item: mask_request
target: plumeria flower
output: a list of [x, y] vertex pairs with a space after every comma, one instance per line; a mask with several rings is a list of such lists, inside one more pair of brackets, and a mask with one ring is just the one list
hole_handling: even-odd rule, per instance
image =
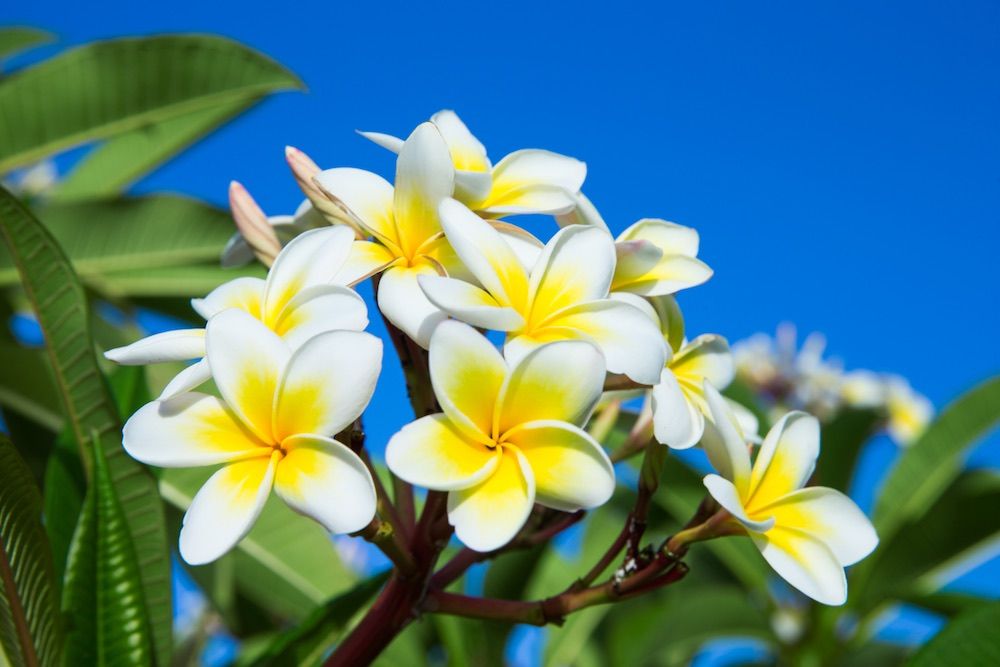
[[[432, 116], [430, 122], [439, 129], [446, 143], [455, 172], [455, 198], [486, 217], [500, 217], [508, 215], [529, 213], [560, 214], [567, 213], [576, 207], [576, 197], [586, 177], [586, 164], [570, 157], [539, 149], [524, 149], [508, 154], [495, 165], [491, 164], [484, 146], [469, 130], [454, 111], [442, 110]], [[373, 132], [359, 132], [365, 137], [395, 153], [401, 153], [404, 143], [401, 139], [387, 134]]]
[[[345, 286], [363, 277], [366, 266], [353, 258], [354, 233], [347, 227], [326, 227], [301, 234], [279, 253], [265, 280], [252, 277], [241, 277], [221, 285], [204, 298], [192, 300], [192, 308], [206, 320], [228, 308], [238, 308], [262, 322], [294, 349], [319, 333], [336, 330], [362, 331], [368, 324], [367, 309], [359, 294]], [[159, 397], [165, 399], [195, 388], [208, 380], [212, 375], [205, 354], [205, 328], [168, 331], [150, 336], [124, 347], [107, 350], [105, 357], [123, 365], [140, 365], [160, 362], [199, 359], [172, 379]]]
[[628, 292], [645, 296], [656, 296], [673, 294], [680, 290], [702, 284], [712, 276], [713, 272], [706, 264], [696, 258], [699, 246], [699, 235], [694, 229], [659, 219], [642, 219], [629, 227], [616, 238], [617, 261], [611, 290], [615, 292]]
[[609, 372], [624, 374], [640, 383], [655, 384], [667, 353], [656, 327], [646, 315], [631, 304], [608, 298], [615, 265], [615, 251], [611, 236], [599, 228], [575, 225], [560, 230], [545, 246], [530, 272], [515, 251], [493, 227], [456, 200], [448, 199], [440, 207], [441, 221], [453, 249], [482, 286], [447, 277], [421, 276], [420, 284], [430, 301], [455, 318], [476, 326], [507, 332], [504, 354], [514, 363], [541, 344], [554, 341], [573, 339], [592, 341], [604, 354]]
[[888, 415], [888, 431], [891, 437], [899, 444], [905, 446], [912, 445], [923, 433], [933, 417], [934, 411], [933, 404], [924, 396], [914, 390], [904, 378], [897, 376], [889, 376], [886, 381], [886, 407]]
[[374, 518], [377, 496], [369, 470], [355, 453], [329, 436], [341, 431], [361, 415], [372, 396], [381, 367], [382, 342], [368, 333], [349, 331], [326, 332], [313, 337], [294, 351], [282, 338], [244, 310], [228, 309], [212, 317], [207, 326], [207, 355], [221, 398], [201, 393], [188, 393], [144, 405], [124, 426], [124, 448], [131, 456], [146, 464], [163, 467], [188, 467], [224, 464], [197, 493], [185, 515], [179, 543], [181, 556], [190, 564], [205, 564], [223, 555], [247, 534], [273, 489], [292, 508], [315, 519], [333, 533], [360, 531]]
[[[366, 242], [370, 271], [382, 271], [378, 288], [378, 303], [381, 311], [392, 323], [426, 349], [434, 328], [447, 317], [426, 298], [416, 282], [419, 275], [464, 275], [464, 269], [443, 234], [438, 217], [438, 203], [453, 193], [454, 171], [446, 144], [437, 128], [430, 123], [424, 123], [415, 130], [401, 147], [397, 161], [395, 187], [374, 173], [352, 168], [336, 168], [321, 172], [314, 179], [317, 186], [377, 242]], [[508, 224], [505, 232], [517, 235]]]
[[240, 183], [233, 181], [230, 185], [229, 195], [230, 207], [238, 230], [228, 241], [221, 254], [221, 265], [226, 268], [242, 266], [252, 262], [255, 256], [266, 266], [271, 266], [282, 247], [304, 231], [327, 226], [328, 222], [312, 205], [308, 198], [302, 202], [293, 215], [266, 216], [257, 203]]
[[846, 601], [847, 587], [844, 568], [859, 561], [875, 549], [878, 539], [871, 522], [850, 498], [838, 491], [823, 487], [803, 487], [813, 472], [819, 451], [819, 421], [804, 412], [789, 412], [767, 434], [753, 464], [741, 429], [717, 390], [706, 382], [704, 392], [713, 416], [714, 427], [706, 431], [703, 446], [718, 474], [708, 474], [703, 481], [712, 496], [731, 516], [729, 527], [749, 535], [771, 567], [786, 581], [809, 597], [827, 605], [840, 605]]
[[431, 341], [429, 362], [432, 385], [444, 412], [417, 419], [392, 437], [386, 449], [386, 460], [391, 472], [414, 485], [449, 492], [447, 512], [459, 540], [476, 551], [489, 551], [505, 545], [522, 529], [535, 503], [569, 512], [599, 506], [612, 496], [615, 476], [611, 463], [599, 444], [582, 429], [601, 393], [605, 376], [604, 359], [593, 345], [580, 341], [566, 341], [540, 346], [514, 364], [508, 364], [488, 340], [467, 325], [449, 320], [438, 327]]
[[[713, 334], [702, 335], [689, 342], [685, 340], [683, 319], [674, 299], [670, 297], [660, 297], [651, 300], [659, 320], [663, 337], [669, 350], [669, 355], [659, 375], [659, 381], [652, 389], [654, 436], [658, 442], [677, 449], [689, 448], [698, 443], [704, 433], [706, 417], [711, 417], [703, 388], [706, 380], [722, 388], [729, 385], [736, 373], [726, 338]], [[757, 422], [750, 412], [741, 406], [735, 407], [745, 425]], [[748, 432], [756, 433], [756, 425], [748, 426]]]

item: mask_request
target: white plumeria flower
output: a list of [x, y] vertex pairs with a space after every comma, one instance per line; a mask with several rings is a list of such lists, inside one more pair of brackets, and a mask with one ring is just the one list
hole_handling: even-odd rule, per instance
[[369, 471], [355, 453], [332, 438], [360, 416], [372, 396], [381, 367], [382, 342], [368, 333], [349, 331], [326, 332], [312, 338], [293, 352], [284, 340], [247, 312], [230, 308], [212, 317], [207, 326], [207, 355], [221, 398], [195, 392], [149, 403], [134, 414], [124, 426], [124, 449], [139, 461], [159, 467], [188, 467], [224, 464], [197, 493], [185, 516], [179, 542], [181, 556], [190, 564], [208, 563], [224, 554], [248, 533], [273, 488], [290, 507], [317, 520], [334, 533], [354, 532], [366, 526], [375, 515], [376, 493]]
[[[577, 204], [577, 196], [586, 176], [586, 164], [570, 157], [539, 149], [524, 149], [508, 154], [495, 165], [491, 164], [484, 146], [469, 130], [454, 111], [442, 110], [432, 116], [430, 121], [439, 129], [447, 145], [452, 163], [455, 169], [455, 198], [486, 217], [498, 217], [524, 213], [563, 214], [573, 210]], [[372, 132], [359, 132], [365, 137], [395, 153], [400, 153], [404, 143], [401, 139], [387, 134]]]
[[[365, 265], [354, 258], [354, 234], [348, 227], [326, 227], [301, 234], [279, 253], [265, 280], [252, 277], [241, 277], [221, 285], [204, 298], [192, 300], [192, 308], [207, 320], [227, 308], [239, 308], [262, 322], [294, 349], [319, 333], [337, 330], [361, 331], [368, 325], [367, 308], [359, 295], [346, 286], [364, 277]], [[147, 337], [127, 346], [108, 350], [104, 356], [118, 364], [139, 365], [170, 361], [199, 360], [182, 371], [167, 384], [159, 398], [166, 399], [197, 387], [212, 377], [205, 355], [205, 328], [168, 331]]]
[[886, 407], [888, 415], [888, 431], [891, 437], [899, 444], [903, 446], [912, 445], [923, 433], [933, 417], [934, 411], [933, 404], [924, 396], [915, 391], [904, 378], [897, 376], [889, 376], [886, 381]]
[[[668, 347], [668, 357], [660, 373], [658, 382], [652, 390], [654, 435], [657, 441], [676, 449], [690, 448], [699, 442], [704, 432], [706, 418], [711, 416], [703, 391], [705, 380], [723, 388], [729, 385], [736, 373], [727, 340], [722, 336], [711, 334], [702, 335], [689, 342], [685, 341], [683, 319], [674, 299], [668, 296], [650, 300], [659, 318], [661, 330]], [[751, 437], [756, 434], [756, 420], [748, 410], [734, 403], [734, 408]]]
[[655, 384], [663, 366], [666, 350], [655, 325], [644, 313], [631, 304], [608, 297], [615, 264], [615, 249], [610, 235], [600, 228], [575, 225], [561, 229], [545, 246], [529, 272], [519, 255], [497, 230], [456, 200], [447, 199], [440, 206], [441, 223], [454, 250], [482, 286], [447, 277], [421, 276], [420, 284], [430, 301], [455, 318], [476, 326], [507, 332], [504, 354], [514, 363], [537, 346], [557, 340], [580, 339], [595, 343], [605, 355], [609, 372], [624, 374], [640, 383]]
[[[413, 132], [400, 149], [396, 167], [395, 187], [374, 173], [352, 168], [336, 168], [320, 172], [313, 180], [355, 223], [376, 239], [377, 243], [361, 241], [367, 247], [370, 271], [382, 271], [378, 289], [378, 303], [381, 311], [392, 323], [423, 347], [427, 348], [433, 329], [447, 317], [425, 297], [417, 282], [417, 277], [425, 275], [463, 275], [464, 269], [443, 234], [438, 217], [438, 203], [453, 193], [454, 171], [446, 144], [437, 128], [430, 123], [423, 123]], [[508, 224], [507, 231], [516, 234]]]
[[617, 261], [611, 289], [615, 292], [628, 292], [648, 297], [673, 294], [677, 291], [705, 283], [714, 273], [706, 264], [696, 258], [699, 246], [699, 235], [694, 229], [659, 219], [642, 219], [629, 227], [616, 238]]
[[885, 406], [886, 400], [886, 382], [877, 374], [868, 370], [857, 370], [844, 374], [840, 386], [840, 395], [847, 405], [858, 408], [881, 408]]
[[789, 412], [769, 431], [752, 465], [745, 439], [722, 397], [709, 382], [703, 388], [716, 425], [706, 431], [703, 446], [718, 474], [706, 475], [704, 483], [712, 497], [731, 515], [734, 527], [742, 527], [770, 565], [782, 578], [806, 595], [824, 604], [839, 605], [846, 601], [847, 586], [844, 568], [864, 558], [877, 546], [878, 538], [870, 521], [852, 500], [837, 490], [823, 487], [803, 487], [813, 472], [819, 452], [819, 421], [804, 412]]
[[535, 503], [566, 511], [597, 507], [611, 498], [615, 482], [613, 467], [600, 445], [582, 429], [600, 396], [605, 376], [604, 359], [593, 345], [580, 341], [557, 342], [536, 349], [510, 366], [488, 340], [467, 325], [450, 320], [440, 325], [431, 340], [429, 365], [433, 388], [444, 412], [416, 420], [394, 435], [387, 446], [386, 461], [392, 473], [415, 485], [448, 492], [448, 517], [462, 543], [476, 551], [489, 551], [505, 545], [522, 529]]

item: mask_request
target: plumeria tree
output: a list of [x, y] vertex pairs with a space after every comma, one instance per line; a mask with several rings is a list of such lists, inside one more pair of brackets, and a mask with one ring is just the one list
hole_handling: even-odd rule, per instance
[[[191, 325], [103, 347], [104, 367], [95, 358], [86, 296], [74, 265], [45, 224], [6, 189], [0, 197], [0, 223], [23, 290], [43, 332], [67, 426], [44, 461], [41, 496], [20, 445], [0, 442], [4, 651], [14, 664], [169, 664], [172, 642], [162, 618], [166, 535], [176, 535], [176, 552], [211, 600], [213, 616], [247, 641], [242, 664], [420, 664], [444, 655], [450, 664], [500, 664], [512, 625], [556, 626], [545, 653], [551, 664], [678, 664], [713, 637], [751, 636], [765, 642], [770, 658], [806, 664], [900, 662], [907, 650], [872, 641], [872, 629], [886, 605], [906, 601], [958, 617], [969, 628], [989, 621], [978, 600], [941, 597], [941, 565], [966, 558], [996, 536], [996, 521], [961, 524], [963, 507], [997, 500], [997, 479], [961, 471], [962, 452], [999, 418], [1000, 381], [988, 381], [951, 405], [933, 425], [928, 404], [900, 380], [824, 366], [820, 352], [798, 355], [756, 338], [732, 350], [721, 334], [688, 335], [676, 296], [711, 279], [695, 229], [660, 219], [641, 219], [616, 237], [582, 191], [587, 166], [573, 158], [538, 149], [518, 150], [492, 164], [483, 145], [453, 111], [440, 111], [403, 138], [368, 131], [361, 135], [395, 154], [395, 182], [350, 166], [323, 169], [299, 149], [287, 148], [286, 161], [306, 197], [293, 215], [269, 217], [238, 182], [228, 192], [237, 233], [215, 249], [236, 275], [169, 309]], [[862, 446], [882, 427], [907, 446], [869, 517], [846, 493]], [[365, 423], [381, 418], [368, 408], [384, 363], [402, 366], [414, 418], [381, 446], [366, 441]], [[345, 565], [343, 551], [353, 540], [370, 544], [389, 565], [366, 579]], [[520, 213], [553, 216], [545, 241], [515, 224]], [[384, 319], [388, 341], [367, 332], [372, 316]], [[354, 289], [370, 280], [377, 300], [369, 305]], [[569, 558], [556, 545], [582, 539], [581, 553]], [[486, 583], [477, 591], [470, 574], [487, 567]]]

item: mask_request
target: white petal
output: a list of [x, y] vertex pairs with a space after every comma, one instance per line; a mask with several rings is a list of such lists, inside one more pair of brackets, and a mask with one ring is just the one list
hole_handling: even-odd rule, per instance
[[316, 520], [332, 533], [348, 533], [360, 530], [369, 524], [375, 515], [377, 499], [374, 485], [370, 472], [357, 454], [335, 440], [313, 436], [297, 436], [287, 439], [283, 444], [288, 453], [278, 462], [274, 483], [275, 492], [293, 509]]
[[596, 508], [611, 499], [615, 486], [614, 469], [604, 450], [591, 436], [578, 427], [562, 422], [549, 420], [530, 422], [517, 426], [505, 435], [505, 441], [518, 447], [531, 466], [536, 485], [536, 501], [546, 506], [565, 511]]
[[195, 389], [211, 379], [211, 370], [207, 360], [203, 358], [182, 370], [164, 387], [158, 400], [166, 400]]
[[162, 467], [181, 467], [215, 465], [264, 451], [264, 445], [250, 433], [219, 398], [201, 393], [188, 393], [169, 400], [148, 403], [139, 409], [126, 423], [123, 429], [123, 448], [134, 458], [147, 464]]
[[461, 542], [471, 549], [482, 552], [491, 551], [508, 543], [523, 527], [532, 509], [535, 495], [535, 485], [530, 466], [516, 448], [505, 448], [495, 471], [481, 483], [471, 488], [453, 491], [448, 495], [448, 515], [450, 523], [455, 526], [456, 535]]
[[443, 110], [434, 114], [430, 120], [440, 131], [449, 149], [455, 168], [461, 170], [475, 172], [485, 172], [490, 169], [490, 165], [485, 148], [468, 129], [455, 112], [450, 110]]
[[640, 384], [655, 385], [666, 362], [666, 345], [655, 323], [644, 312], [620, 300], [603, 299], [570, 307], [560, 311], [548, 321], [552, 327], [576, 331], [580, 337], [591, 341], [598, 345], [607, 360], [608, 370], [613, 373], [623, 373]]
[[506, 242], [498, 230], [453, 199], [445, 199], [440, 206], [441, 223], [449, 242], [464, 264], [501, 305], [524, 310], [528, 291], [528, 274], [515, 252]]
[[308, 288], [331, 284], [349, 256], [355, 238], [353, 230], [345, 226], [333, 226], [304, 232], [291, 241], [278, 255], [268, 274], [265, 296], [265, 313], [267, 322], [275, 320], [295, 295]]
[[323, 171], [314, 177], [316, 184], [352, 219], [390, 248], [397, 248], [399, 241], [393, 214], [394, 187], [380, 176], [367, 171], [351, 168], [338, 168]]
[[501, 388], [508, 373], [507, 365], [500, 354], [488, 339], [468, 325], [453, 321], [446, 321], [438, 327], [431, 340], [429, 355], [430, 374], [434, 391], [443, 410], [453, 424], [465, 433], [467, 437], [490, 445], [496, 407]]
[[761, 521], [755, 521], [747, 516], [743, 503], [738, 491], [732, 482], [718, 475], [710, 474], [703, 478], [703, 483], [715, 500], [727, 511], [743, 524], [749, 531], [762, 532], [769, 530], [776, 524], [773, 516]]
[[139, 365], [162, 362], [187, 360], [202, 357], [205, 353], [205, 329], [182, 329], [155, 334], [137, 341], [127, 346], [112, 349], [105, 352], [105, 358], [123, 365]]
[[402, 148], [404, 140], [395, 136], [383, 133], [366, 131], [358, 131], [359, 135], [392, 152], [398, 154]]
[[823, 487], [811, 487], [790, 493], [760, 511], [773, 515], [779, 527], [804, 532], [819, 540], [831, 549], [841, 565], [848, 566], [860, 561], [874, 550], [879, 541], [876, 532], [869, 519], [851, 499], [839, 491]]
[[684, 255], [690, 257], [696, 257], [699, 249], [699, 235], [695, 229], [660, 219], [647, 219], [640, 220], [629, 227], [617, 237], [618, 241], [644, 240], [649, 241], [662, 251], [663, 255]]
[[574, 224], [590, 225], [598, 227], [607, 231], [609, 229], [605, 221], [591, 201], [586, 196], [581, 193], [577, 193], [575, 197], [576, 206], [572, 210], [566, 213], [556, 215], [556, 220], [559, 226], [563, 227]]
[[386, 246], [368, 241], [357, 240], [351, 245], [351, 250], [346, 261], [332, 281], [334, 284], [352, 286], [388, 267], [397, 258]]
[[704, 393], [712, 416], [713, 428], [707, 429], [703, 442], [703, 446], [714, 468], [724, 477], [733, 482], [741, 494], [748, 495], [751, 472], [751, 464], [746, 439], [726, 401], [711, 383], [706, 381], [704, 385]]
[[439, 323], [447, 319], [447, 314], [437, 307], [427, 298], [417, 281], [419, 275], [438, 275], [437, 271], [429, 264], [423, 264], [415, 267], [393, 267], [385, 271], [381, 276], [378, 291], [378, 304], [381, 311], [386, 318], [421, 346], [427, 349], [432, 333]]
[[685, 325], [683, 316], [673, 296], [660, 296], [646, 299], [657, 313], [661, 331], [672, 350], [678, 351], [684, 346], [685, 338]]
[[265, 442], [272, 442], [272, 415], [275, 393], [281, 376], [290, 356], [290, 349], [277, 335], [252, 316], [240, 310], [230, 309], [217, 314], [208, 322], [206, 336], [208, 361], [217, 387], [228, 405], [255, 434]]
[[412, 484], [430, 489], [444, 491], [474, 487], [495, 471], [500, 461], [501, 453], [499, 448], [491, 450], [481, 443], [471, 439], [460, 430], [442, 413], [421, 418], [407, 425], [391, 438], [386, 448], [386, 464], [395, 475]]
[[241, 277], [225, 283], [213, 290], [205, 297], [201, 299], [192, 299], [191, 304], [194, 310], [206, 320], [226, 309], [235, 308], [242, 310], [259, 319], [262, 317], [262, 308], [266, 283], [263, 279], [252, 277]]
[[337, 285], [322, 285], [307, 288], [295, 295], [285, 308], [275, 324], [275, 330], [291, 348], [295, 349], [314, 336], [324, 332], [337, 330], [362, 331], [368, 324], [367, 309], [363, 299], [353, 290]]
[[606, 370], [604, 360], [598, 349], [589, 343], [581, 341], [563, 341], [544, 345], [530, 352], [512, 368], [501, 389], [494, 431], [500, 435], [518, 425], [537, 420], [557, 420], [580, 426], [585, 423], [602, 392]]
[[846, 601], [847, 593], [846, 577], [842, 567], [833, 553], [826, 545], [804, 533], [776, 526], [765, 534], [750, 533], [754, 543], [772, 568], [791, 585], [809, 597], [827, 605], [841, 605]]
[[179, 548], [182, 558], [191, 565], [201, 565], [215, 560], [231, 549], [247, 534], [262, 510], [272, 487], [277, 455], [269, 457], [260, 457], [231, 464], [214, 473], [195, 496], [184, 517], [179, 540]]
[[735, 375], [735, 366], [727, 340], [723, 337], [713, 334], [706, 334], [697, 337], [678, 351], [671, 362], [671, 368], [679, 378], [690, 383], [694, 388], [701, 388], [706, 378], [717, 388], [725, 388], [731, 383]]
[[763, 441], [759, 433], [759, 421], [757, 417], [753, 412], [737, 401], [724, 397], [726, 403], [739, 428], [747, 442], [759, 444]]
[[438, 215], [438, 207], [442, 200], [451, 196], [454, 188], [454, 170], [447, 146], [439, 131], [433, 124], [426, 122], [418, 126], [404, 144], [397, 160], [393, 209], [401, 248], [410, 257], [426, 241], [441, 231]]
[[274, 405], [273, 431], [275, 439], [279, 442], [288, 437], [301, 434], [334, 435], [342, 430], [361, 415], [372, 397], [381, 368], [382, 356], [382, 341], [370, 334], [352, 331], [333, 331], [319, 334], [305, 342], [291, 357], [282, 376]]
[[818, 419], [803, 412], [790, 412], [774, 425], [766, 436], [754, 463], [751, 478], [751, 494], [756, 506], [764, 505], [802, 487], [813, 473], [820, 446], [820, 432]]
[[526, 273], [530, 273], [544, 249], [544, 244], [537, 238], [527, 231], [508, 222], [498, 220], [494, 220], [489, 223], [498, 231], [503, 239], [512, 250], [518, 258]]
[[506, 331], [514, 330], [523, 326], [525, 320], [517, 311], [509, 307], [503, 307], [487, 292], [476, 286], [463, 281], [445, 277], [424, 275], [418, 277], [418, 283], [430, 302], [456, 319], [475, 326], [493, 330]]
[[459, 201], [471, 207], [475, 207], [487, 198], [492, 187], [493, 180], [490, 172], [480, 172], [457, 169], [455, 173], [455, 185], [453, 197]]
[[526, 149], [513, 152], [502, 159], [493, 170], [493, 187], [484, 209], [499, 213], [506, 212], [511, 213], [530, 212], [559, 214], [568, 212], [576, 206], [576, 197], [586, 176], [586, 165], [579, 160], [547, 151], [534, 149]]
[[654, 436], [658, 442], [676, 449], [687, 449], [698, 443], [705, 429], [705, 422], [703, 414], [687, 397], [670, 369], [663, 369], [659, 383], [652, 390], [654, 429]]
[[533, 312], [539, 317], [550, 315], [566, 307], [607, 297], [615, 265], [615, 250], [610, 234], [595, 227], [571, 226], [562, 229], [548, 242], [530, 277], [530, 292]]

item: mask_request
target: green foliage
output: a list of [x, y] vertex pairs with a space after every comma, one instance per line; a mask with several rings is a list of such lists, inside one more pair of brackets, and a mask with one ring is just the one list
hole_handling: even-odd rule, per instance
[[252, 101], [274, 90], [302, 87], [293, 74], [268, 58], [233, 41], [213, 36], [174, 35], [110, 40], [73, 49], [8, 78], [0, 86], [0, 172], [25, 165], [74, 146], [138, 130], [210, 108]]
[[354, 587], [319, 606], [297, 626], [280, 635], [254, 663], [252, 667], [279, 667], [285, 665], [305, 666], [319, 664], [329, 650], [340, 638], [352, 619], [372, 600], [388, 578], [388, 572], [360, 581]]
[[881, 539], [885, 541], [907, 521], [919, 517], [937, 500], [948, 484], [958, 476], [967, 450], [1000, 422], [1000, 377], [994, 377], [977, 386], [948, 405], [915, 444], [905, 450], [886, 480], [875, 507], [874, 522]]
[[84, 503], [69, 552], [63, 606], [73, 623], [68, 632], [66, 658], [69, 665], [133, 665], [137, 667], [158, 663], [154, 656], [151, 621], [145, 601], [136, 552], [119, 497], [112, 482], [106, 460], [100, 448], [95, 446], [92, 481]]
[[[272, 495], [250, 533], [235, 549], [234, 580], [240, 591], [257, 604], [284, 618], [301, 620], [308, 616], [314, 607], [349, 589], [357, 578], [341, 561], [326, 531], [315, 522], [293, 512], [279, 499]], [[186, 510], [197, 491], [214, 470], [208, 468], [196, 469], [169, 469], [162, 472], [160, 487], [163, 498], [179, 509]]]
[[55, 37], [50, 33], [32, 27], [9, 27], [0, 29], [0, 61], [10, 57], [22, 51], [53, 41]]
[[0, 365], [5, 371], [0, 377], [0, 406], [24, 416], [52, 431], [59, 431], [63, 422], [63, 407], [60, 403], [51, 372], [43, 351], [26, 349], [18, 344], [0, 341]]
[[136, 550], [148, 613], [153, 622], [156, 652], [160, 662], [169, 662], [171, 619], [169, 564], [161, 506], [153, 479], [146, 469], [126, 455], [120, 444], [121, 426], [116, 408], [109, 395], [93, 349], [86, 299], [70, 263], [50, 233], [9, 193], [0, 187], [0, 230], [21, 277], [21, 281], [45, 336], [46, 349], [69, 424], [81, 451], [89, 451], [90, 444], [99, 444], [106, 459], [117, 495], [127, 499], [125, 515]]
[[965, 612], [921, 649], [907, 663], [907, 667], [938, 667], [944, 665], [993, 665], [1000, 664], [1000, 634], [997, 630], [1000, 625], [1000, 602], [995, 602]]
[[42, 666], [58, 665], [62, 651], [62, 628], [57, 601], [57, 591], [50, 550], [42, 524], [42, 505], [39, 493], [32, 480], [30, 472], [9, 439], [0, 435], [0, 644], [3, 652], [15, 665]]
[[[132, 293], [132, 275], [158, 269], [183, 267], [189, 274], [191, 265], [205, 265], [215, 285], [231, 278], [231, 273], [217, 267], [219, 252], [233, 232], [233, 225], [226, 212], [190, 199], [167, 194], [115, 200], [47, 205], [40, 210], [39, 216], [47, 228], [72, 261], [75, 271], [88, 286], [118, 298]], [[15, 283], [19, 274], [9, 258], [0, 257], [0, 285]], [[80, 224], [84, 220], [93, 221], [89, 224]]]
[[888, 543], [871, 556], [868, 575], [857, 587], [857, 605], [864, 610], [889, 599], [905, 599], [934, 592], [947, 582], [943, 577], [949, 570], [961, 568], [962, 564], [975, 558], [975, 554], [1000, 541], [1000, 515], [982, 509], [1000, 507], [1000, 475], [987, 471], [976, 471], [963, 474], [949, 486], [934, 505], [918, 520], [903, 526]]
[[873, 410], [858, 410], [847, 409], [839, 411], [829, 422], [822, 425], [821, 442], [821, 452], [813, 478], [815, 484], [843, 490], [849, 489], [860, 452], [881, 424], [882, 416]]
[[57, 186], [52, 194], [57, 201], [111, 197], [122, 192], [135, 181], [218, 127], [254, 105], [264, 95], [259, 95], [213, 106], [177, 116], [156, 124], [143, 127], [114, 137], [92, 151], [77, 165], [69, 176]]

